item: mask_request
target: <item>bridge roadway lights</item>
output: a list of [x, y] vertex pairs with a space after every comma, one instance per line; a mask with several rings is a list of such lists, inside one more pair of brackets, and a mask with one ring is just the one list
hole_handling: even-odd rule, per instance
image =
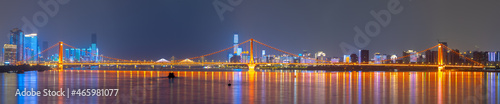
[[247, 65], [249, 69], [249, 71], [254, 71], [255, 69], [256, 64], [247, 64]]
[[438, 71], [440, 71], [444, 69], [446, 67], [443, 65], [439, 65], [438, 67]]

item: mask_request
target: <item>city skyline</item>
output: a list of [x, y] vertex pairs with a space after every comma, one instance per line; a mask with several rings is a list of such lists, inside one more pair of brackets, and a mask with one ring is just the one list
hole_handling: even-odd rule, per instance
[[9, 0], [0, 2], [0, 30], [2, 50], [0, 57], [0, 104], [21, 103], [62, 103], [121, 104], [132, 103], [155, 104], [213, 104], [267, 104], [324, 104], [378, 103], [383, 104], [418, 104], [471, 103], [500, 104], [500, 40], [500, 19], [500, 1], [438, 0], [274, 0], [267, 1], [251, 0], [34, 0]]
[[[93, 33], [99, 34], [99, 47], [106, 50], [101, 53], [125, 59], [151, 59], [168, 58], [174, 55], [179, 58], [208, 53], [231, 45], [231, 35], [236, 32], [240, 34], [240, 41], [252, 38], [265, 41], [274, 46], [281, 47], [286, 51], [299, 53], [303, 50], [308, 50], [312, 53], [323, 50], [328, 56], [340, 57], [344, 54], [339, 46], [343, 42], [354, 46], [353, 38], [356, 32], [351, 28], [357, 26], [362, 27], [366, 23], [375, 19], [369, 11], [379, 11], [386, 7], [386, 2], [377, 2], [373, 1], [373, 5], [351, 1], [341, 1], [345, 6], [338, 5], [334, 2], [309, 2], [305, 4], [317, 5], [323, 8], [307, 8], [311, 6], [286, 10], [293, 5], [301, 5], [305, 2], [297, 1], [291, 1], [287, 4], [269, 2], [261, 6], [266, 7], [276, 6], [282, 8], [271, 12], [256, 13], [255, 6], [258, 1], [243, 1], [239, 6], [234, 6], [234, 12], [225, 12], [223, 22], [215, 11], [211, 1], [206, 1], [194, 5], [188, 1], [181, 1], [186, 5], [172, 6], [164, 2], [148, 1], [141, 3], [130, 1], [121, 4], [113, 3], [113, 1], [70, 1], [65, 4], [59, 4], [59, 10], [53, 17], [49, 16], [46, 26], [38, 27], [39, 42], [48, 41], [48, 44], [54, 44], [59, 41], [64, 41], [77, 47], [86, 47], [90, 40], [88, 36]], [[364, 49], [370, 50], [370, 56], [376, 52], [387, 54], [399, 54], [403, 51], [411, 49], [416, 50], [421, 50], [434, 45], [439, 40], [449, 42], [451, 47], [465, 51], [474, 51], [476, 47], [483, 51], [496, 51], [500, 48], [495, 46], [495, 39], [499, 37], [496, 33], [500, 33], [494, 26], [498, 24], [499, 20], [493, 19], [500, 16], [492, 13], [495, 9], [483, 8], [461, 1], [456, 1], [451, 4], [446, 5], [447, 1], [400, 1], [404, 11], [396, 15], [392, 15], [391, 24], [381, 29], [381, 33], [376, 37], [370, 37], [370, 42]], [[5, 11], [0, 12], [12, 16], [0, 18], [2, 24], [0, 32], [5, 33], [16, 27], [21, 28], [23, 23], [22, 17], [26, 17], [30, 20], [34, 13], [45, 10], [34, 2], [11, 1], [13, 6], [22, 3], [33, 7], [25, 7], [1, 6], [2, 10], [19, 9], [16, 13]], [[456, 13], [451, 11], [459, 10], [468, 11], [461, 6], [472, 6], [477, 11], [482, 11], [487, 13], [473, 12], [477, 15], [467, 15], [463, 13]], [[152, 10], [160, 13], [141, 13], [150, 16], [142, 17], [134, 16], [138, 13], [146, 10]], [[170, 6], [158, 6], [172, 9], [151, 8], [142, 4], [165, 5]], [[270, 15], [270, 18], [256, 18], [251, 14]], [[299, 12], [296, 14], [312, 14], [305, 16], [296, 16], [293, 12]], [[331, 21], [329, 22], [319, 23], [315, 18], [322, 18], [321, 21]], [[438, 11], [428, 12], [420, 12], [435, 8]], [[428, 8], [424, 8], [423, 4], [435, 4]], [[174, 12], [178, 12], [186, 14], [167, 15]], [[200, 11], [190, 12], [188, 7]], [[499, 4], [493, 1], [484, 5]], [[7, 43], [6, 38], [2, 38], [0, 42]], [[102, 9], [109, 6], [116, 10]], [[302, 19], [309, 21], [305, 23], [297, 21]], [[467, 20], [473, 20], [481, 25], [469, 22]], [[339, 8], [348, 8], [348, 11], [337, 9]], [[124, 6], [136, 3], [133, 7]], [[175, 44], [186, 42], [181, 46]], [[324, 10], [321, 12], [312, 12], [318, 10]], [[435, 25], [429, 27], [429, 22]], [[129, 13], [124, 11], [136, 10]], [[139, 22], [135, 21], [137, 19], [144, 20]], [[95, 5], [97, 8], [88, 8]], [[199, 26], [195, 23], [204, 23]], [[363, 8], [352, 9], [359, 6]], [[146, 9], [138, 9], [142, 6]], [[453, 9], [442, 9], [446, 7]], [[194, 29], [199, 31], [189, 31]], [[90, 10], [81, 10], [86, 8]]]

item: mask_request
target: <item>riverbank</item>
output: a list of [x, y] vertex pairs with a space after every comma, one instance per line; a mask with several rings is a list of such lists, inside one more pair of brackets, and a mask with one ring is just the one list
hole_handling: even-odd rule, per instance
[[53, 69], [47, 66], [35, 65], [36, 66], [24, 65], [19, 65], [17, 66], [0, 66], [0, 73], [9, 72], [16, 72], [33, 71], [41, 71], [49, 70]]

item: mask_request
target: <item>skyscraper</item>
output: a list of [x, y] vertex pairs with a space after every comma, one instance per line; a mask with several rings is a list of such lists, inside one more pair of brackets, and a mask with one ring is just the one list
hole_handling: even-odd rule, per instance
[[24, 38], [25, 36], [23, 31], [17, 28], [14, 28], [14, 29], [9, 32], [11, 32], [10, 39], [10, 44], [15, 45], [16, 45], [16, 61], [23, 61], [24, 59]]
[[369, 62], [369, 50], [359, 50], [359, 56], [360, 54], [359, 59], [359, 61], [357, 62], [362, 63]]
[[490, 51], [492, 52], [488, 52], [488, 61], [490, 62], [494, 62], [498, 61], [497, 58], [496, 54], [497, 56], [497, 52], [495, 51]]
[[26, 60], [27, 61], [38, 61], [38, 52], [39, 54], [38, 49], [39, 51], [38, 46], [38, 41], [37, 34], [27, 34], [26, 36], [25, 34], [24, 44], [25, 48], [24, 49], [24, 57]]
[[99, 56], [97, 49], [97, 40], [96, 33], [93, 33], [91, 36], [91, 61], [97, 62], [99, 61], [99, 57], [98, 54]]
[[238, 34], [234, 34], [234, 39], [233, 44], [234, 48], [233, 52], [236, 53], [237, 53], [238, 49], [237, 51], [238, 47]]
[[229, 60], [227, 61], [232, 62], [234, 61], [231, 59], [235, 59], [231, 57], [235, 57], [239, 55], [238, 50], [239, 49], [238, 46], [238, 34], [235, 33], [233, 37], [233, 44], [234, 48], [233, 46], [233, 52], [229, 53], [228, 58]]

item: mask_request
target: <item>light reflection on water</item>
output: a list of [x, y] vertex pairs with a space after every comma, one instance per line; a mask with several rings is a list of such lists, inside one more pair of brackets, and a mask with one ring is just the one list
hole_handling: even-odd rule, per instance
[[[0, 73], [0, 104], [21, 103], [137, 103], [254, 103], [360, 103], [372, 103], [376, 104], [395, 103], [407, 103], [411, 104], [430, 103], [442, 104], [447, 103], [499, 103], [498, 73], [486, 72], [352, 72], [296, 71], [273, 71], [269, 70], [263, 71], [132, 71], [88, 70], [55, 70], [42, 72], [30, 71], [23, 74], [7, 73]], [[120, 89], [118, 96], [104, 97], [77, 97], [73, 96], [69, 98], [63, 97], [26, 97], [14, 96], [17, 89], [21, 90], [25, 88], [37, 90], [49, 89], [56, 90], [60, 88], [81, 89]], [[170, 80], [166, 77], [169, 72], [174, 72], [178, 78]], [[233, 84], [228, 87], [228, 83]]]

